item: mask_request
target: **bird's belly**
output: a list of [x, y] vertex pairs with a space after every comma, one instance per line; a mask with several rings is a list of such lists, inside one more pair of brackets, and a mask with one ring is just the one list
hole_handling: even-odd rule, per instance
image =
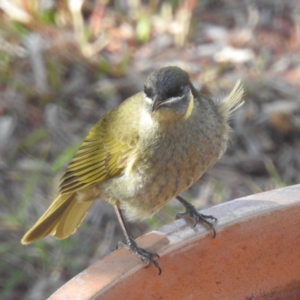
[[139, 204], [145, 213], [145, 218], [148, 215], [152, 215], [158, 211], [161, 207], [173, 198], [186, 189], [198, 180], [202, 173], [201, 168], [198, 161], [192, 164], [191, 165], [189, 160], [183, 160], [181, 157], [181, 164], [178, 160], [168, 164], [163, 163], [158, 167], [154, 168], [155, 172], [148, 177], [142, 184], [143, 187], [140, 191], [138, 196], [139, 200]]
[[163, 205], [193, 184], [202, 174], [207, 168], [217, 160], [217, 155], [204, 153], [206, 150], [204, 142], [201, 146], [197, 143], [167, 143], [158, 149], [156, 153], [146, 154], [142, 153], [132, 158], [128, 163], [123, 174], [116, 178], [111, 179], [103, 183], [101, 188], [103, 192], [103, 196], [112, 204], [119, 203], [125, 211], [127, 216], [132, 219], [149, 217], [159, 210]]

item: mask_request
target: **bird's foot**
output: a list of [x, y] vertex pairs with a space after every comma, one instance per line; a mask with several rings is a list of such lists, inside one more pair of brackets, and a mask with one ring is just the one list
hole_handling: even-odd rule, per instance
[[158, 275], [160, 275], [162, 271], [162, 270], [159, 264], [154, 257], [159, 258], [159, 256], [157, 253], [151, 252], [137, 246], [136, 242], [130, 237], [129, 236], [129, 241], [128, 239], [127, 243], [121, 242], [118, 243], [118, 248], [121, 247], [125, 248], [129, 250], [135, 255], [145, 262], [146, 266], [146, 268], [148, 268], [151, 262], [152, 262], [159, 271]]
[[188, 217], [195, 221], [193, 227], [195, 227], [197, 223], [202, 223], [206, 225], [211, 229], [213, 233], [213, 237], [215, 238], [216, 234], [216, 232], [213, 224], [206, 219], [211, 219], [214, 221], [218, 221], [216, 220], [218, 219], [211, 215], [206, 215], [199, 213], [195, 207], [190, 203], [186, 200], [180, 196], [175, 197], [185, 206], [186, 210], [185, 212], [176, 214], [176, 219], [185, 218], [183, 217]]

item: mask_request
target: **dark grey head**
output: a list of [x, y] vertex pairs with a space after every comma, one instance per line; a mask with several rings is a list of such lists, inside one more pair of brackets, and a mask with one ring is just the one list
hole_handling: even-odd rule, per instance
[[195, 90], [190, 81], [189, 76], [186, 72], [181, 69], [177, 67], [166, 67], [155, 71], [148, 77], [144, 85], [144, 100], [146, 108], [152, 114], [159, 110], [170, 110], [179, 115], [185, 115], [190, 103], [196, 95], [194, 96]]

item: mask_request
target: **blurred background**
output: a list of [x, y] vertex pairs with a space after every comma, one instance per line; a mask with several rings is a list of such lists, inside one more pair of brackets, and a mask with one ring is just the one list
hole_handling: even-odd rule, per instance
[[[228, 93], [239, 78], [245, 86], [245, 105], [236, 112], [232, 122], [234, 133], [230, 147], [222, 159], [183, 195], [198, 207], [204, 208], [239, 197], [300, 182], [300, 2], [296, 0], [283, 1], [279, 0], [188, 0], [184, 1], [98, 0], [72, 0], [68, 1], [40, 0], [0, 0], [0, 257], [0, 299], [45, 299], [64, 283], [91, 264], [115, 249], [117, 243], [123, 236], [111, 206], [102, 201], [95, 203], [82, 225], [74, 235], [62, 242], [50, 237], [26, 246], [20, 244], [21, 237], [45, 210], [57, 194], [59, 181], [64, 169], [90, 128], [106, 112], [131, 95], [142, 89], [145, 78], [155, 69], [170, 65], [177, 65], [189, 73], [195, 86], [204, 94], [218, 100]], [[150, 220], [129, 225], [134, 238], [173, 220], [176, 212], [184, 210], [176, 201], [172, 202]]]

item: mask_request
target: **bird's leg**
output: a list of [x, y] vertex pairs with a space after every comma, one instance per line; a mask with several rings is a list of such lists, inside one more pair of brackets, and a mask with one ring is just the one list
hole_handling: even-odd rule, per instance
[[146, 264], [146, 268], [150, 265], [151, 261], [159, 271], [159, 275], [161, 274], [162, 270], [159, 264], [155, 259], [155, 257], [159, 258], [159, 255], [153, 252], [148, 251], [142, 248], [138, 247], [135, 241], [129, 234], [121, 211], [118, 205], [115, 205], [114, 208], [120, 224], [124, 234], [127, 243], [121, 242], [118, 243], [118, 248], [123, 247], [129, 250], [135, 255], [145, 262]]
[[183, 204], [186, 209], [186, 211], [182, 213], [177, 213], [176, 218], [177, 219], [185, 217], [188, 217], [194, 220], [194, 226], [196, 226], [196, 224], [200, 222], [205, 224], [210, 227], [210, 228], [213, 232], [213, 237], [217, 236], [216, 235], [216, 232], [213, 224], [206, 219], [211, 219], [215, 221], [218, 219], [211, 215], [206, 215], [199, 213], [195, 207], [190, 203], [182, 197], [178, 195], [176, 198], [178, 200]]

